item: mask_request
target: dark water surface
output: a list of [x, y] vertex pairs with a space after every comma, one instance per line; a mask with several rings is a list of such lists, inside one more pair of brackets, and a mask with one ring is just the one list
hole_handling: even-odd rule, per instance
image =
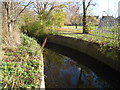
[[[112, 87], [111, 85], [101, 78], [95, 73], [90, 69], [87, 67], [79, 63], [79, 65], [74, 59], [73, 61], [70, 57], [69, 59], [68, 57], [58, 53], [54, 51], [49, 49], [45, 49], [44, 53], [45, 67], [45, 76], [46, 74], [45, 80], [46, 84], [46, 88], [105, 88]], [[81, 58], [81, 59], [85, 60], [82, 58]]]

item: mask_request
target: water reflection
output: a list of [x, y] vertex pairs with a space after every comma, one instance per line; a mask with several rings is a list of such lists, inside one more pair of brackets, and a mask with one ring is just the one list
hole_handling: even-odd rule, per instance
[[99, 77], [93, 72], [88, 68], [82, 65], [78, 65], [82, 68], [81, 76], [79, 84], [79, 88], [110, 88], [111, 87], [107, 82], [103, 80]]
[[46, 88], [77, 88], [75, 87], [84, 88], [100, 88], [109, 87], [109, 85], [104, 81], [100, 78], [93, 72], [91, 70], [84, 66], [79, 64], [79, 65], [74, 61], [71, 59], [67, 57], [50, 50], [46, 49], [45, 50], [44, 54], [45, 66], [45, 71], [46, 79], [45, 77], [46, 84]]

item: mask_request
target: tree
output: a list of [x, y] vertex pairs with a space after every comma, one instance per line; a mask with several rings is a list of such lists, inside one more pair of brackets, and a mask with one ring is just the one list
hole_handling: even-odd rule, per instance
[[58, 3], [54, 2], [44, 2], [37, 0], [35, 1], [37, 2], [33, 2], [32, 7], [32, 8], [39, 16], [41, 20], [43, 20], [49, 17], [50, 13], [57, 8], [60, 8], [58, 9], [66, 7], [65, 6], [65, 4]]
[[81, 19], [80, 16], [79, 11], [80, 7], [80, 3], [78, 2], [76, 2], [72, 3], [74, 2], [70, 3], [69, 4], [66, 10], [66, 19], [65, 23], [68, 24], [66, 23], [73, 25], [77, 26], [75, 27], [77, 28], [78, 23], [79, 24], [81, 20], [79, 19]]
[[86, 18], [86, 14], [89, 7], [91, 5], [95, 6], [96, 5], [92, 3], [92, 0], [88, 0], [90, 1], [88, 3], [86, 7], [86, 0], [83, 0], [83, 33], [87, 33], [86, 34], [90, 32], [87, 30]]
[[21, 27], [21, 30], [25, 33], [29, 35], [29, 36], [38, 37], [40, 36], [41, 38], [43, 37], [47, 37], [45, 36], [51, 34], [56, 33], [56, 28], [59, 27], [63, 26], [64, 24], [64, 7], [66, 7], [65, 3], [63, 4], [64, 3], [48, 2], [44, 2], [36, 0], [36, 1], [31, 4], [29, 11], [33, 11], [32, 10], [34, 11], [36, 16], [38, 16], [38, 19], [34, 22], [29, 22], [31, 21], [30, 19], [31, 17], [26, 16], [22, 19], [24, 19], [24, 23], [27, 23]]
[[12, 0], [6, 0], [8, 1], [3, 0], [2, 5], [2, 14], [3, 16], [2, 17], [4, 21], [3, 24], [3, 33], [4, 37], [3, 35], [4, 40], [3, 38], [4, 43], [8, 46], [15, 46], [19, 44], [18, 40], [15, 40], [15, 38], [19, 38], [18, 39], [20, 38], [17, 36], [15, 36], [16, 24], [16, 22], [21, 13], [22, 13], [31, 2], [31, 1], [26, 4], [28, 5], [25, 5], [23, 9], [19, 9], [19, 2], [15, 2]]
[[[2, 30], [2, 3], [0, 2], [0, 65], [2, 65], [1, 61], [3, 56], [2, 54], [2, 48], [1, 45], [2, 45], [2, 32], [4, 31]], [[2, 81], [0, 76], [0, 80]], [[1, 70], [1, 69], [0, 69]], [[1, 72], [1, 71], [0, 72]], [[0, 73], [1, 74], [1, 73]]]
[[[0, 46], [2, 43], [2, 31], [3, 33], [2, 26], [2, 3], [0, 1]], [[0, 47], [0, 49], [1, 49], [1, 48]]]
[[[64, 25], [64, 9], [62, 8], [66, 7], [66, 4], [55, 2], [44, 2], [36, 0], [36, 2], [33, 2], [31, 6], [31, 8], [35, 11], [38, 16], [39, 20], [38, 19], [37, 24], [39, 28], [36, 26], [36, 30], [32, 31], [34, 30], [31, 31], [34, 32], [34, 33], [37, 32], [36, 34], [40, 34], [42, 32], [53, 32], [53, 29], [54, 31], [56, 27], [60, 27]], [[33, 34], [31, 32], [29, 33]], [[38, 29], [39, 29], [38, 31], [37, 29]]]
[[55, 10], [51, 12], [50, 17], [52, 18], [49, 18], [50, 22], [52, 22], [52, 26], [51, 24], [52, 27], [50, 28], [55, 27], [60, 27], [64, 26], [64, 24], [65, 14], [64, 9], [60, 8], [59, 9], [55, 9]]

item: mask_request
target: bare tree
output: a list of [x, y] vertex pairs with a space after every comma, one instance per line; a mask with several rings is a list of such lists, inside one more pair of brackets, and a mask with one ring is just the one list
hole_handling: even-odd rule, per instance
[[[1, 48], [2, 42], [2, 31], [3, 33], [2, 26], [2, 3], [0, 1], [0, 53], [1, 51], [0, 56], [0, 65], [2, 65], [1, 62], [3, 56], [2, 53], [2, 46]], [[1, 68], [0, 70], [0, 75], [1, 73]], [[1, 82], [2, 80], [2, 78], [0, 78]]]
[[32, 8], [38, 15], [39, 15], [42, 20], [46, 19], [53, 10], [57, 8], [61, 8], [65, 6], [65, 4], [62, 4], [54, 2], [44, 2], [37, 0], [34, 2], [33, 1]]
[[88, 0], [90, 1], [88, 3], [86, 7], [86, 0], [83, 0], [83, 33], [88, 33], [87, 29], [86, 20], [86, 14], [89, 7], [91, 5], [95, 6], [96, 5], [92, 3], [92, 0]]
[[8, 46], [15, 46], [19, 43], [15, 40], [14, 31], [15, 33], [15, 29], [16, 25], [15, 27], [17, 19], [19, 16], [31, 2], [31, 1], [26, 4], [23, 9], [19, 10], [18, 11], [19, 6], [19, 2], [15, 2], [12, 0], [8, 0], [6, 1], [4, 0], [2, 4], [2, 8], [3, 20], [4, 21], [3, 24], [3, 32], [4, 38], [3, 36], [5, 44]]
[[2, 3], [0, 1], [0, 46], [2, 42], [2, 30], [3, 32], [2, 27]]
[[68, 22], [71, 23], [71, 24], [76, 26], [77, 29], [77, 25], [80, 23], [80, 18], [81, 20], [79, 12], [80, 8], [80, 4], [81, 3], [77, 2], [72, 3], [74, 2], [70, 3], [66, 10], [67, 15], [66, 16], [67, 20], [68, 19], [66, 23]]

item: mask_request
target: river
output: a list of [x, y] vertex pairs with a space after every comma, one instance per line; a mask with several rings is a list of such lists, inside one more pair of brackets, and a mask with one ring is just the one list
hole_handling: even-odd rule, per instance
[[[107, 88], [116, 87], [117, 83], [117, 82], [116, 78], [113, 78], [113, 80], [109, 79], [113, 76], [109, 75], [111, 73], [115, 73], [110, 69], [110, 70], [102, 64], [100, 63], [98, 66], [98, 64], [90, 60], [94, 58], [91, 58], [81, 53], [75, 52], [75, 51], [68, 48], [61, 48], [61, 46], [58, 47], [54, 44], [47, 44], [47, 45], [44, 51], [45, 70], [45, 82], [46, 88]], [[99, 65], [101, 65], [103, 66], [103, 68], [99, 68], [98, 69]], [[107, 70], [105, 74], [104, 71], [105, 73], [104, 69], [106, 70]], [[67, 52], [65, 55], [65, 51], [67, 51]], [[63, 52], [58, 52], [58, 51], [62, 51]], [[107, 71], [109, 70], [110, 72]], [[86, 61], [86, 65], [85, 63]], [[96, 68], [97, 70], [96, 72]], [[108, 75], [106, 75], [107, 73]]]

